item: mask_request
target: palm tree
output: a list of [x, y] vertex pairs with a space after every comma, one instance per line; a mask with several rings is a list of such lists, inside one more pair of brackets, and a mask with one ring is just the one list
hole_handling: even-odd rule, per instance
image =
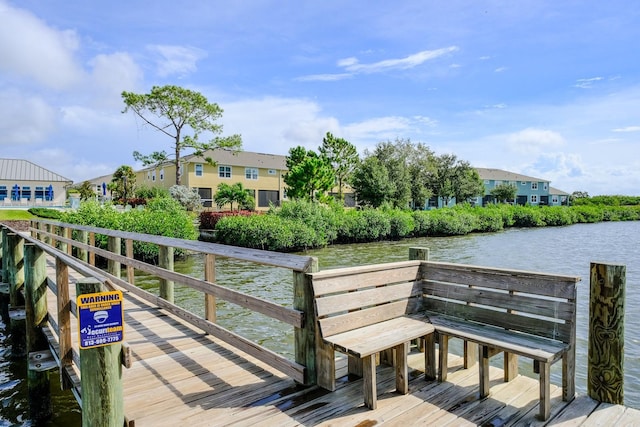
[[231, 205], [229, 210], [233, 211], [233, 204], [237, 202], [238, 208], [245, 204], [252, 199], [252, 197], [240, 182], [231, 185], [224, 183], [218, 185], [216, 194], [214, 196], [214, 200], [219, 208], [227, 204]]

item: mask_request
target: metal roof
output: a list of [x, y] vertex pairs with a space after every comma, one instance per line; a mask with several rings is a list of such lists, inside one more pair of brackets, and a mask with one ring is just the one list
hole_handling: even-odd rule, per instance
[[0, 158], [0, 180], [7, 181], [34, 181], [57, 182], [66, 182], [71, 183], [71, 180], [26, 160], [16, 159], [4, 159]]
[[491, 180], [514, 181], [521, 181], [544, 182], [550, 182], [549, 180], [538, 178], [528, 176], [498, 169], [486, 168], [475, 168], [479, 175], [482, 180]]

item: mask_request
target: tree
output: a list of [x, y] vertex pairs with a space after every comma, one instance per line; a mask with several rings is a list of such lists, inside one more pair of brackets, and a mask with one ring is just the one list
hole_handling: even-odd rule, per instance
[[83, 181], [80, 185], [76, 187], [80, 195], [82, 201], [87, 200], [94, 198], [96, 194], [93, 189], [93, 185], [88, 181]]
[[359, 157], [355, 146], [344, 139], [335, 137], [329, 132], [327, 132], [322, 145], [319, 149], [320, 154], [332, 165], [339, 188], [339, 199], [343, 201], [343, 187], [348, 181], [355, 167], [359, 161]]
[[326, 158], [320, 156], [312, 150], [307, 151], [304, 147], [299, 146], [290, 149], [286, 160], [286, 164], [288, 171], [284, 177], [284, 181], [287, 186], [287, 195], [294, 199], [302, 199], [310, 201], [323, 198], [324, 194], [332, 188], [335, 182], [335, 174], [333, 168]]
[[359, 202], [376, 207], [382, 206], [380, 205], [391, 200], [395, 191], [395, 184], [390, 180], [388, 170], [376, 156], [369, 156], [362, 161], [354, 171], [352, 179], [352, 186], [356, 193]]
[[434, 167], [429, 176], [429, 185], [435, 196], [443, 199], [444, 206], [448, 206], [449, 202], [454, 196], [454, 189], [455, 175], [456, 171], [454, 167], [457, 159], [456, 155], [450, 154], [446, 154], [434, 157]]
[[470, 166], [469, 162], [463, 161], [459, 161], [455, 167], [456, 172], [454, 179], [454, 196], [456, 200], [456, 203], [462, 203], [478, 196], [484, 195], [485, 190], [485, 186], [476, 169]]
[[507, 183], [503, 183], [494, 187], [490, 192], [491, 194], [498, 202], [503, 203], [514, 201], [518, 190], [516, 186], [512, 184]]
[[110, 190], [116, 199], [123, 199], [125, 204], [128, 197], [134, 197], [135, 191], [136, 175], [131, 166], [125, 165], [121, 165], [114, 173], [111, 182]]
[[239, 209], [243, 206], [251, 203], [253, 198], [240, 182], [231, 185], [224, 183], [220, 183], [217, 188], [217, 191], [214, 196], [214, 200], [219, 208], [220, 208], [227, 204], [231, 205], [229, 210], [233, 211], [233, 204], [237, 203]]
[[186, 186], [178, 185], [174, 185], [169, 188], [169, 195], [174, 199], [180, 203], [187, 211], [197, 211], [201, 209], [202, 205], [202, 201], [197, 189], [194, 188], [192, 189]]
[[[165, 151], [156, 151], [148, 155], [144, 155], [137, 151], [133, 153], [134, 160], [140, 161], [145, 165], [157, 165], [167, 162], [172, 157], [176, 172], [175, 185], [181, 185], [180, 157], [182, 152], [187, 149], [193, 149], [196, 156], [204, 156], [205, 151], [217, 148], [226, 148], [239, 149], [241, 145], [241, 139], [239, 135], [224, 137], [216, 136], [222, 132], [222, 125], [216, 124], [216, 120], [222, 116], [223, 111], [216, 103], [209, 103], [207, 99], [198, 92], [172, 85], [160, 86], [153, 86], [149, 94], [139, 94], [123, 91], [122, 95], [125, 105], [124, 113], [131, 110], [147, 124], [173, 139], [173, 153], [169, 154]], [[199, 137], [204, 131], [215, 135], [209, 142], [200, 142]], [[204, 157], [209, 164], [216, 164], [210, 157]]]

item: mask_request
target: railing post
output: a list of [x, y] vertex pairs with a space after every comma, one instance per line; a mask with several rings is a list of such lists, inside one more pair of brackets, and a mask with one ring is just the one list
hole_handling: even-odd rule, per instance
[[[82, 398], [82, 427], [122, 427], [125, 421], [124, 414], [121, 355], [122, 343], [117, 343], [100, 347], [85, 349], [80, 349], [80, 359]], [[76, 283], [77, 295], [100, 292], [104, 290], [98, 280], [94, 278], [83, 278]]]
[[[66, 242], [62, 241], [58, 241], [59, 245], [58, 249], [62, 252], [67, 253], [69, 245]], [[67, 228], [59, 225], [58, 230], [58, 235], [64, 238], [67, 234]]]
[[[121, 237], [108, 236], [107, 250], [114, 254], [119, 255], [121, 254]], [[109, 259], [108, 260], [107, 265], [107, 269], [108, 273], [109, 273], [117, 278], [121, 278], [121, 265], [119, 262]]]
[[[81, 247], [77, 247], [77, 258], [85, 263], [88, 262], [88, 253], [87, 249]], [[77, 230], [76, 232], [78, 241], [83, 244], [86, 245], [88, 244], [88, 234], [86, 231], [82, 230]]]
[[52, 229], [52, 228], [51, 224], [47, 224], [49, 223], [45, 224], [45, 232], [47, 233], [49, 233], [45, 235], [43, 241], [44, 243], [50, 245], [51, 243], [51, 238], [48, 234], [51, 233]]
[[72, 364], [72, 349], [71, 326], [71, 303], [69, 289], [69, 277], [68, 266], [56, 257], [56, 275], [57, 301], [59, 340], [60, 382], [63, 389], [71, 389], [71, 384], [67, 379], [65, 373], [65, 367]]
[[[204, 265], [204, 280], [211, 283], [215, 283], [216, 278], [215, 274], [215, 270], [216, 258], [214, 254], [205, 254]], [[216, 322], [217, 318], [216, 307], [216, 299], [215, 295], [205, 293], [205, 319], [211, 322]]]
[[[129, 260], [134, 258], [134, 241], [131, 239], [125, 239], [125, 248], [126, 256]], [[133, 266], [127, 264], [126, 268], [127, 276], [127, 282], [131, 284], [135, 284], [135, 271]]]
[[[159, 266], [164, 269], [171, 271], [174, 271], [174, 248], [167, 246], [159, 245]], [[160, 279], [159, 284], [160, 287], [159, 292], [160, 297], [172, 303], [174, 302], [174, 282], [166, 279]]]
[[591, 263], [589, 315], [588, 366], [588, 374], [587, 383], [589, 396], [598, 401], [614, 404], [624, 404], [624, 325], [626, 269], [625, 265], [617, 265], [597, 263]]
[[5, 226], [0, 223], [0, 282], [6, 282], [5, 263], [6, 263], [5, 252], [6, 245], [5, 242], [6, 237], [5, 236], [6, 231]]
[[0, 287], [0, 314], [5, 324], [9, 324], [9, 292], [10, 294], [9, 286], [7, 260], [8, 262], [8, 249], [7, 236], [8, 230], [4, 225], [0, 224], [0, 241], [2, 241], [0, 271], [1, 280]]
[[[93, 249], [95, 246], [95, 233], [93, 232], [89, 232], [89, 243], [88, 243]], [[95, 253], [92, 249], [89, 252], [89, 264], [93, 266], [95, 266]]]
[[[25, 262], [25, 290], [26, 336], [27, 352], [31, 361], [33, 355], [36, 360], [42, 355], [37, 353], [48, 349], [48, 343], [41, 327], [46, 323], [48, 311], [47, 304], [47, 282], [45, 254], [42, 249], [34, 244], [26, 244], [24, 256]], [[42, 420], [47, 418], [52, 414], [49, 375], [48, 370], [43, 368], [41, 363], [29, 363], [27, 374], [29, 410], [30, 416], [33, 420]]]
[[430, 252], [429, 248], [415, 247], [410, 247], [409, 250], [409, 260], [417, 260], [428, 261], [430, 256]]
[[294, 295], [293, 308], [305, 312], [304, 325], [302, 328], [295, 328], [294, 332], [295, 344], [295, 358], [296, 362], [306, 366], [305, 383], [307, 385], [316, 384], [317, 380], [316, 357], [316, 340], [318, 339], [316, 329], [316, 322], [314, 304], [314, 295], [310, 280], [305, 273], [318, 272], [318, 259], [314, 257], [306, 272], [293, 272]]

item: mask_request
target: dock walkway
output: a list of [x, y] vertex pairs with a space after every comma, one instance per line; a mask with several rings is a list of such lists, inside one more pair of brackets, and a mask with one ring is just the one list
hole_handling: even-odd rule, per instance
[[[242, 426], [261, 425], [294, 426], [362, 426], [385, 425], [392, 426], [425, 425], [540, 426], [544, 425], [589, 426], [615, 425], [619, 427], [640, 425], [640, 411], [622, 406], [599, 403], [582, 394], [570, 403], [561, 401], [561, 388], [552, 385], [552, 415], [546, 423], [537, 419], [539, 392], [537, 379], [521, 375], [509, 383], [502, 382], [503, 372], [500, 368], [491, 367], [491, 396], [478, 401], [478, 366], [462, 370], [462, 357], [450, 356], [450, 372], [446, 382], [424, 381], [424, 358], [420, 352], [410, 353], [409, 364], [411, 369], [408, 396], [395, 394], [395, 374], [392, 367], [378, 366], [378, 409], [372, 411], [364, 407], [362, 399], [362, 379], [348, 378], [344, 359], [337, 375], [340, 379], [335, 392], [329, 392], [316, 386], [304, 387], [262, 362], [220, 340], [215, 339], [162, 309], [151, 305], [130, 293], [125, 293], [125, 339], [131, 347], [134, 361], [131, 368], [123, 370], [125, 415], [138, 426]], [[48, 301], [55, 302], [53, 295]]]

